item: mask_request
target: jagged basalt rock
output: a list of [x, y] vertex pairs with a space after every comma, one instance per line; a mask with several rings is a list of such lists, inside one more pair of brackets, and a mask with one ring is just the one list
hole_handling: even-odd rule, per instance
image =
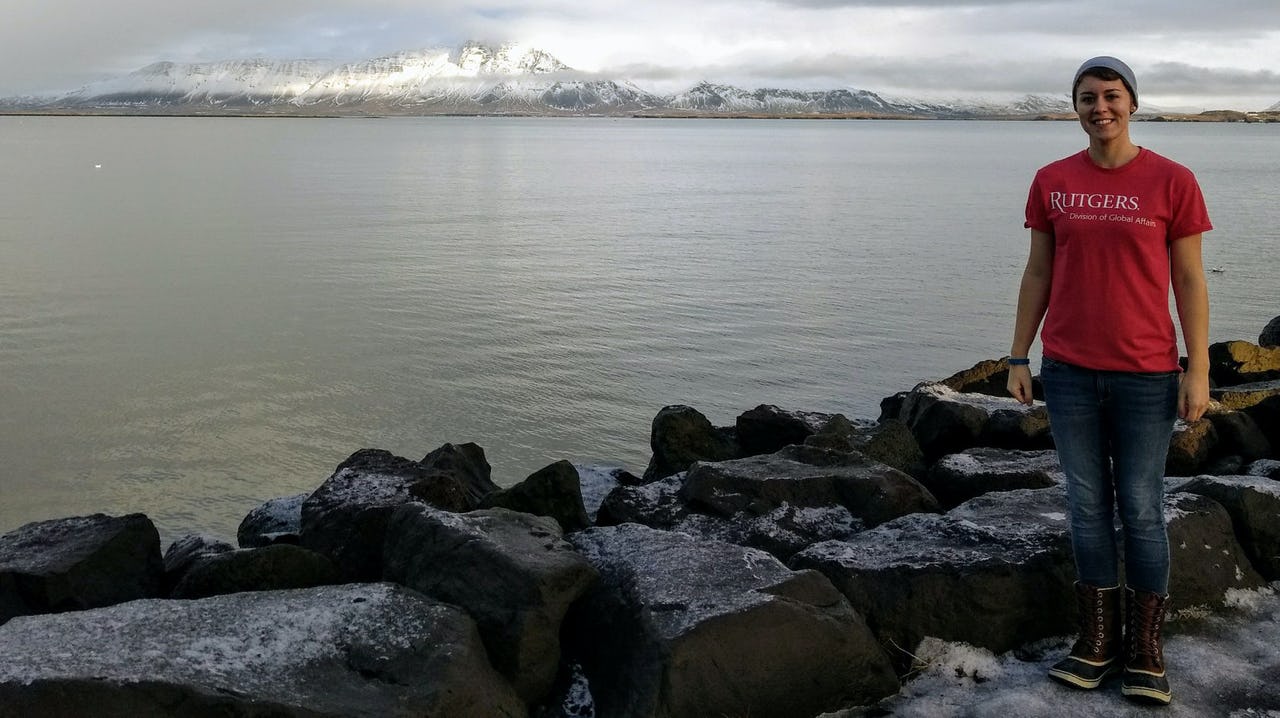
[[412, 461], [381, 450], [366, 449], [357, 452], [340, 464], [328, 480], [305, 500], [302, 507], [300, 545], [329, 557], [338, 567], [345, 581], [377, 581], [382, 575], [382, 552], [387, 519], [398, 506], [415, 501], [429, 504], [445, 510], [460, 512], [477, 508], [483, 497], [498, 489], [489, 478], [490, 469], [481, 448], [473, 444], [456, 445], [446, 444], [419, 461]]
[[529, 703], [542, 700], [551, 688], [560, 664], [560, 626], [569, 607], [597, 580], [596, 572], [561, 536], [560, 526], [552, 519], [496, 508], [457, 515], [413, 502], [397, 509], [388, 525], [385, 558], [386, 577], [442, 601], [464, 608], [475, 620], [495, 667], [512, 682], [518, 694]]
[[1189, 424], [1179, 420], [1175, 424], [1167, 454], [1165, 471], [1168, 476], [1189, 476], [1201, 473], [1214, 454], [1218, 444], [1218, 435], [1214, 423], [1206, 417]]
[[924, 455], [917, 440], [905, 423], [895, 418], [872, 422], [865, 420], [854, 421], [837, 413], [818, 432], [806, 438], [803, 445], [847, 453], [856, 452], [899, 470], [917, 479], [923, 478], [927, 471]]
[[1280, 379], [1280, 347], [1269, 348], [1242, 341], [1230, 341], [1211, 344], [1209, 348], [1210, 370], [1210, 378], [1218, 387], [1223, 387], [1262, 382]]
[[1269, 321], [1260, 334], [1258, 340], [1259, 345], [1266, 348], [1276, 348], [1280, 347], [1280, 315]]
[[1070, 633], [1075, 619], [1070, 589], [1074, 578], [1065, 492], [1056, 488], [1002, 492], [972, 500], [946, 514], [915, 514], [899, 518], [843, 541], [830, 541], [811, 546], [788, 562], [794, 568], [811, 568], [826, 574], [863, 616], [902, 669], [909, 667], [909, 654], [925, 636], [969, 643], [997, 652], [1010, 650], [1034, 639]]
[[644, 481], [654, 481], [686, 470], [695, 461], [720, 461], [735, 458], [740, 453], [731, 429], [715, 428], [708, 419], [694, 408], [682, 405], [672, 405], [661, 409], [652, 422], [650, 443], [653, 455], [643, 477]]
[[580, 477], [577, 468], [569, 461], [559, 461], [536, 472], [520, 483], [507, 489], [495, 491], [484, 498], [481, 503], [482, 508], [499, 507], [555, 519], [565, 532], [578, 531], [593, 524], [584, 504]]
[[1280, 397], [1280, 379], [1228, 386], [1211, 389], [1210, 393], [1211, 399], [1217, 402], [1225, 409], [1241, 410], [1253, 407], [1269, 399]]
[[1177, 486], [1178, 491], [1206, 496], [1221, 505], [1231, 517], [1235, 533], [1255, 569], [1268, 581], [1280, 580], [1280, 482], [1264, 476], [1197, 476]]
[[192, 601], [146, 600], [81, 613], [19, 618], [0, 628], [0, 717], [63, 716], [210, 718], [217, 716], [293, 717], [480, 716], [519, 718], [528, 712], [506, 681], [491, 668], [474, 624], [461, 609], [432, 601], [413, 591], [388, 584], [355, 584], [292, 591], [248, 592]]
[[1043, 404], [1028, 407], [1014, 400], [975, 393], [959, 393], [939, 383], [923, 383], [904, 396], [897, 408], [899, 418], [911, 429], [928, 461], [935, 461], [942, 456], [977, 446], [1030, 450], [1052, 448], [1052, 440], [1048, 426], [1047, 412]]
[[631, 525], [589, 529], [568, 537], [601, 573], [601, 584], [585, 596], [569, 627], [577, 656], [581, 657], [600, 715], [615, 717], [746, 715], [763, 717], [812, 715], [846, 705], [864, 703], [896, 692], [898, 685], [888, 660], [858, 615], [824, 577], [812, 571], [793, 572], [762, 551]]
[[1254, 567], [1236, 537], [1236, 528], [1227, 509], [1209, 496], [1176, 492], [1165, 496], [1164, 506], [1169, 540], [1171, 566], [1169, 584], [1169, 592], [1181, 606], [1222, 606], [1227, 589], [1255, 589], [1266, 583]]
[[236, 550], [235, 546], [219, 539], [198, 535], [187, 535], [173, 542], [163, 555], [165, 578], [161, 595], [169, 596], [174, 588], [191, 568], [200, 561], [207, 558]]
[[164, 582], [164, 566], [158, 532], [151, 520], [141, 513], [117, 517], [95, 514], [88, 516], [49, 520], [27, 524], [0, 537], [0, 624], [16, 616], [87, 609], [160, 595]]
[[736, 417], [735, 432], [741, 456], [752, 456], [773, 453], [789, 445], [802, 444], [809, 437], [821, 430], [832, 419], [831, 415], [811, 412], [787, 411], [772, 405], [760, 405]]
[[278, 543], [298, 544], [301, 527], [301, 513], [303, 504], [310, 494], [304, 493], [291, 496], [271, 499], [256, 507], [245, 516], [237, 530], [237, 543], [242, 548], [255, 548]]
[[944, 507], [951, 508], [971, 499], [991, 492], [1046, 488], [1065, 482], [1056, 451], [1019, 451], [978, 447], [942, 457], [930, 470], [924, 484]]
[[192, 599], [239, 592], [307, 588], [338, 583], [341, 576], [331, 560], [317, 553], [291, 544], [278, 544], [252, 549], [243, 549], [212, 554], [198, 558], [184, 572], [171, 591], [170, 597], [177, 599]]

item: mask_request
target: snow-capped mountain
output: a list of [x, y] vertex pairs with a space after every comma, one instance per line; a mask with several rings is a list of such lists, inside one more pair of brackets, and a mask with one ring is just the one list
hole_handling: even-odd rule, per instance
[[751, 90], [704, 81], [688, 90], [667, 96], [652, 93], [625, 79], [598, 76], [576, 71], [543, 50], [517, 44], [498, 46], [470, 43], [455, 49], [439, 48], [403, 52], [357, 62], [238, 60], [216, 63], [155, 63], [123, 76], [95, 82], [63, 97], [20, 105], [57, 109], [155, 113], [221, 112], [289, 114], [627, 114], [640, 112], [657, 114], [852, 115], [963, 117], [1042, 114], [1069, 110], [1064, 99], [1030, 96], [1013, 105], [968, 105], [890, 100], [867, 90], [845, 89], [810, 91], [773, 88]]

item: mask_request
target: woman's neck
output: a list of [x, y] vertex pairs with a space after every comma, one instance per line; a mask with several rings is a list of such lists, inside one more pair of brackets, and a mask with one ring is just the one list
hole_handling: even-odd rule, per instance
[[1091, 142], [1088, 150], [1091, 160], [1098, 166], [1109, 169], [1121, 167], [1136, 158], [1141, 149], [1126, 136], [1105, 142], [1096, 141]]

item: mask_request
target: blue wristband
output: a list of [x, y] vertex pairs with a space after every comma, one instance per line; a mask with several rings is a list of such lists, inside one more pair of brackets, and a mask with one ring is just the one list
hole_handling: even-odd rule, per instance
[[1008, 359], [1008, 364], [1011, 366], [1030, 366], [1030, 360], [1028, 357], [1014, 358], [1012, 357]]

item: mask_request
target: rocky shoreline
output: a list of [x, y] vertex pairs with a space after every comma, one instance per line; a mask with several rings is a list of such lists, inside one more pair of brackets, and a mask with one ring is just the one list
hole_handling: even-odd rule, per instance
[[[372, 448], [356, 451], [312, 493], [269, 500], [244, 517], [234, 545], [200, 536], [183, 536], [162, 553], [157, 529], [145, 515], [87, 516], [37, 522], [0, 536], [0, 717], [37, 715], [154, 716], [815, 716], [832, 710], [873, 712], [919, 669], [914, 653], [926, 640], [962, 643], [1000, 653], [1074, 631], [1073, 578], [1065, 495], [1043, 404], [1026, 407], [1005, 396], [1006, 360], [994, 360], [884, 399], [876, 422], [761, 405], [740, 415], [732, 427], [715, 427], [692, 406], [666, 406], [652, 421], [652, 460], [642, 476], [556, 462], [506, 490], [494, 485], [481, 446], [445, 444], [417, 461]], [[1265, 589], [1280, 573], [1280, 316], [1253, 342], [1235, 341], [1211, 346], [1213, 407], [1202, 421], [1176, 426], [1167, 464], [1165, 509], [1174, 556], [1170, 591], [1179, 610], [1215, 611], [1240, 590]]]

